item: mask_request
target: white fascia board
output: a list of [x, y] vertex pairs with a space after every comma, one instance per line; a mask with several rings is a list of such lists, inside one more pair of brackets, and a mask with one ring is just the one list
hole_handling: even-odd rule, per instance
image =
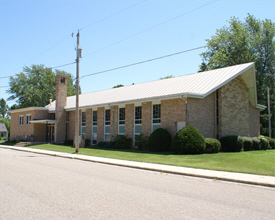
[[42, 107], [28, 107], [26, 108], [17, 109], [13, 110], [9, 110], [8, 113], [15, 113], [27, 111], [38, 110], [48, 110], [48, 108]]

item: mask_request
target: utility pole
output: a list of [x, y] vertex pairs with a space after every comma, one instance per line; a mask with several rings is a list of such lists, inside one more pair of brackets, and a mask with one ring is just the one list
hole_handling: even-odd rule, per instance
[[269, 134], [270, 139], [271, 137], [271, 124], [270, 109], [270, 99], [269, 86], [267, 89], [267, 95], [268, 109], [268, 120]]
[[78, 29], [77, 37], [77, 41], [76, 58], [76, 104], [75, 121], [75, 152], [78, 153], [79, 151], [79, 60], [81, 53], [79, 50], [79, 31]]

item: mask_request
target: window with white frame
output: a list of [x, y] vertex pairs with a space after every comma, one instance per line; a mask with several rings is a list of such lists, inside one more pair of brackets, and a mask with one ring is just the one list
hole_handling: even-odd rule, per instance
[[119, 119], [118, 126], [118, 133], [121, 134], [125, 134], [125, 108], [119, 108], [119, 113], [118, 117], [119, 115], [118, 121]]
[[137, 146], [138, 143], [137, 142], [138, 139], [136, 138], [141, 134], [142, 128], [142, 107], [141, 105], [139, 106], [135, 106], [134, 119], [134, 143], [133, 141], [134, 146]]
[[82, 111], [81, 118], [81, 134], [84, 135], [85, 135], [86, 131], [86, 111]]
[[155, 129], [160, 128], [161, 124], [161, 104], [154, 104], [152, 110], [153, 111], [152, 114], [153, 115], [152, 120], [152, 131], [157, 130]]
[[31, 123], [30, 124], [31, 118], [31, 114], [27, 114], [29, 115], [26, 115], [26, 125], [30, 125]]
[[111, 140], [110, 137], [110, 109], [105, 109], [104, 125], [104, 133], [105, 141], [107, 141], [107, 142]]
[[21, 127], [24, 123], [24, 117], [25, 116], [21, 115], [19, 117], [19, 124]]
[[97, 110], [94, 110], [92, 114], [92, 144], [97, 144]]
[[134, 131], [135, 129], [135, 134], [139, 134], [141, 133], [142, 119], [142, 106], [136, 106], [135, 109], [135, 127]]

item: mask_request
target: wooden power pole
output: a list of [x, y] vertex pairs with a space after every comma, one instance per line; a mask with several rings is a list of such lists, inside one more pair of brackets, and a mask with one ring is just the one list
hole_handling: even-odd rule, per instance
[[79, 117], [79, 59], [81, 55], [81, 52], [79, 46], [79, 30], [77, 34], [77, 38], [76, 61], [76, 104], [75, 121], [75, 152], [78, 153], [79, 151]]
[[267, 89], [267, 95], [268, 109], [268, 122], [269, 134], [270, 139], [271, 137], [271, 124], [270, 109], [270, 97], [269, 86]]

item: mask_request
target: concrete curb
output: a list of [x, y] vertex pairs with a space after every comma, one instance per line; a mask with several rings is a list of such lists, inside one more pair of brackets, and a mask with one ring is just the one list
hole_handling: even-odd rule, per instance
[[156, 164], [140, 162], [130, 161], [115, 159], [105, 158], [90, 156], [76, 154], [72, 154], [53, 151], [35, 149], [23, 147], [19, 147], [9, 146], [0, 145], [0, 148], [16, 150], [35, 153], [72, 159], [74, 159], [93, 162], [106, 164], [126, 167], [160, 172], [167, 173], [189, 176], [219, 180], [233, 182], [255, 185], [270, 187], [275, 188], [275, 177], [271, 176], [255, 175], [253, 174], [237, 173], [221, 171], [209, 170], [192, 168], [180, 167], [168, 165]]

